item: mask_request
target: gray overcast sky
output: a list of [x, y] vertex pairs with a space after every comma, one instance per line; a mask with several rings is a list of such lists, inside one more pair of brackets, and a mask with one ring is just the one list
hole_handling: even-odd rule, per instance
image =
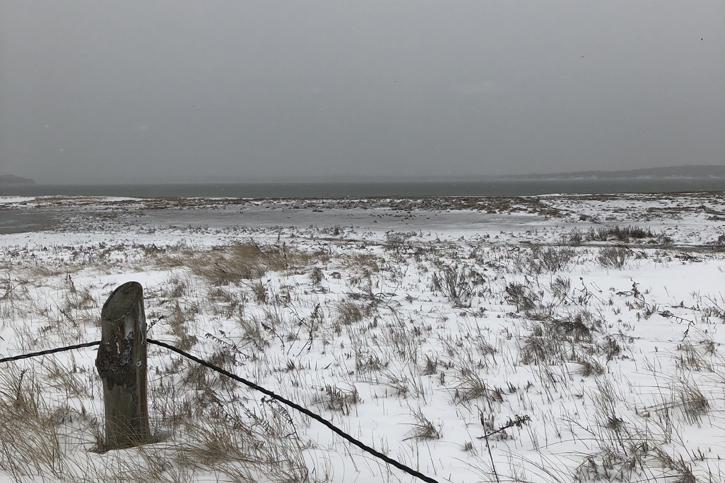
[[688, 164], [725, 164], [725, 0], [487, 1], [366, 0], [362, 1], [182, 1], [176, 0], [64, 1], [0, 0], [0, 172], [30, 176], [43, 183], [83, 181], [292, 179], [296, 177], [458, 177], [597, 169], [621, 169]]

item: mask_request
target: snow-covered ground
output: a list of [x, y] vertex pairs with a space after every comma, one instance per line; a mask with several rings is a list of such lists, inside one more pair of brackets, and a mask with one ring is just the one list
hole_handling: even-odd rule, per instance
[[[76, 197], [0, 198], [0, 357], [100, 339], [100, 309], [112, 289], [133, 279], [144, 286], [149, 336], [183, 348], [314, 410], [364, 442], [439, 481], [670, 481], [725, 482], [725, 366], [724, 331], [725, 195], [700, 193], [692, 194], [328, 200], [147, 199]], [[375, 460], [306, 417], [161, 348], [149, 346], [149, 392], [150, 421], [158, 442], [137, 448], [103, 452], [103, 407], [101, 383], [94, 366], [95, 348], [5, 364], [0, 367], [0, 481], [413, 481], [410, 477]], [[482, 437], [519, 417], [529, 421], [487, 438]]]

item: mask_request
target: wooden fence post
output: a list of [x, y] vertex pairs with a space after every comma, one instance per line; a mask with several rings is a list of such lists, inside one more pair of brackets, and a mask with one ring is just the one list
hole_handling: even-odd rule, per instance
[[96, 367], [103, 381], [105, 413], [106, 445], [109, 449], [125, 448], [150, 442], [146, 385], [147, 379], [147, 366], [146, 322], [145, 318], [142, 286], [137, 282], [128, 282], [115, 289], [104, 304], [101, 314], [102, 336], [96, 360]]

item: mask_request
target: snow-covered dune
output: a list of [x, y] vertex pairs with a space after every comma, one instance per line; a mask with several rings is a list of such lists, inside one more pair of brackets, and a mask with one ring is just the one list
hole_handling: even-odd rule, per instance
[[[0, 198], [0, 357], [100, 339], [100, 309], [109, 293], [124, 281], [137, 280], [144, 286], [149, 336], [178, 346], [315, 411], [367, 444], [439, 481], [471, 482], [486, 481], [724, 481], [725, 342], [723, 289], [725, 261], [725, 196], [719, 193], [652, 195], [569, 195], [530, 197], [280, 200], [160, 198], [155, 199], [74, 197]], [[0, 369], [0, 481], [412, 481], [410, 477], [355, 449], [312, 420], [159, 347], [149, 347], [149, 407], [156, 443], [133, 449], [103, 452], [103, 401], [93, 348], [5, 364]], [[519, 417], [528, 421], [487, 438], [483, 437]]]

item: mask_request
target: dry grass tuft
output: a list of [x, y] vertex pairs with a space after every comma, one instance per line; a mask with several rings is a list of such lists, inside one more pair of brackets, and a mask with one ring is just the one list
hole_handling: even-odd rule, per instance
[[486, 401], [490, 410], [495, 405], [503, 402], [503, 390], [499, 388], [490, 387], [478, 373], [469, 368], [462, 368], [459, 372], [457, 379], [457, 384], [455, 387], [454, 402], [459, 403], [467, 403], [474, 400], [481, 400]]
[[46, 406], [41, 396], [42, 389], [33, 372], [19, 369], [15, 366], [4, 367], [0, 377], [0, 454], [0, 469], [10, 474], [15, 481], [31, 480], [31, 476], [40, 476], [49, 474], [59, 478], [67, 471], [61, 446], [60, 422], [52, 414]]
[[219, 247], [205, 253], [197, 253], [186, 263], [194, 274], [205, 278], [216, 286], [223, 286], [231, 284], [239, 284], [243, 281], [259, 279], [268, 271], [277, 271], [301, 269], [308, 265], [314, 256], [289, 248], [284, 245], [260, 245], [256, 243], [251, 242], [225, 247]]
[[622, 269], [631, 256], [632, 252], [630, 249], [623, 247], [607, 247], [601, 249], [597, 258], [597, 259], [602, 266], [609, 268]]
[[325, 407], [330, 410], [340, 412], [344, 415], [350, 415], [351, 408], [362, 401], [356, 388], [354, 385], [347, 389], [341, 388], [336, 386], [326, 385], [324, 389], [324, 395], [321, 393], [316, 396], [314, 403]]
[[338, 320], [342, 325], [350, 325], [361, 321], [372, 313], [372, 306], [358, 303], [352, 300], [343, 300], [337, 304]]
[[427, 418], [425, 416], [419, 408], [412, 413], [416, 421], [412, 424], [413, 428], [409, 433], [411, 435], [405, 439], [428, 440], [436, 440], [442, 438], [442, 424], [436, 426]]

